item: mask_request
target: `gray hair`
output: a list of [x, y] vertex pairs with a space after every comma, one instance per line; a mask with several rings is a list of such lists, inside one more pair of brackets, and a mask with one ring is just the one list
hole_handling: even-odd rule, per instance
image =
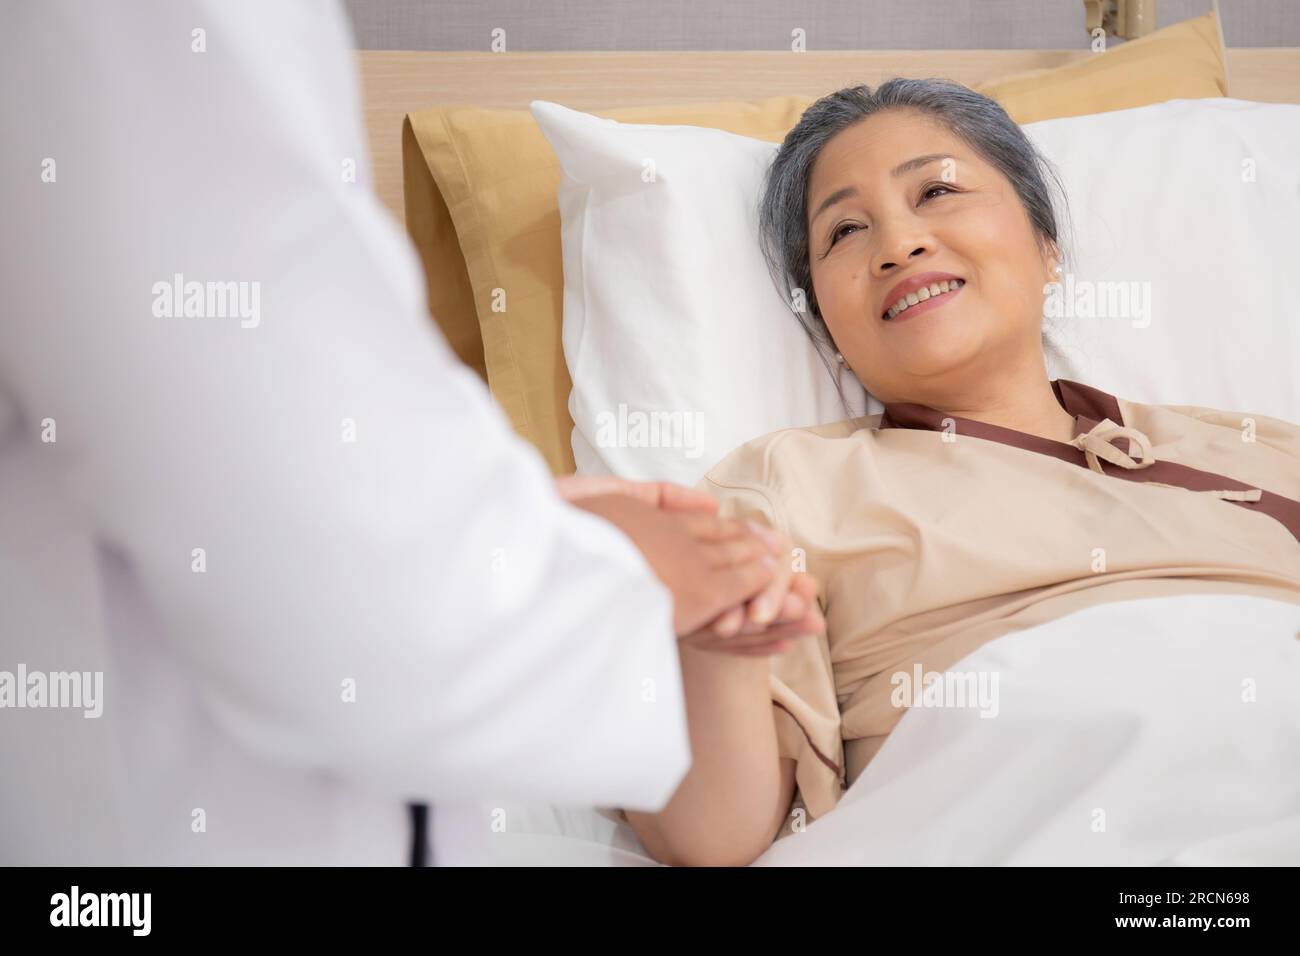
[[[760, 241], [769, 272], [836, 379], [827, 350], [834, 346], [819, 308], [812, 285], [807, 217], [807, 191], [813, 164], [832, 136], [870, 116], [889, 109], [914, 109], [937, 120], [1007, 178], [1014, 189], [1043, 248], [1050, 240], [1064, 255], [1055, 200], [1058, 196], [1062, 222], [1069, 218], [1059, 174], [995, 100], [950, 80], [894, 78], [872, 90], [867, 84], [842, 89], [819, 99], [805, 110], [796, 126], [787, 134], [767, 172], [759, 209]], [[796, 290], [802, 290], [806, 309], [790, 301]]]

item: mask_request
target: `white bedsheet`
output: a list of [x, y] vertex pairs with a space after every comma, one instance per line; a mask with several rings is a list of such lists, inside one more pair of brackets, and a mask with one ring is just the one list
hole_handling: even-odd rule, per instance
[[[952, 669], [998, 672], [998, 716], [988, 719], [974, 709], [912, 708], [833, 812], [768, 849], [756, 865], [950, 864], [1068, 864], [1099, 865], [1300, 864], [1300, 605], [1243, 596], [1193, 595], [1102, 605], [989, 643]], [[441, 861], [514, 865], [654, 865], [626, 825], [592, 810], [499, 806], [451, 810], [455, 827], [498, 827], [475, 854]]]

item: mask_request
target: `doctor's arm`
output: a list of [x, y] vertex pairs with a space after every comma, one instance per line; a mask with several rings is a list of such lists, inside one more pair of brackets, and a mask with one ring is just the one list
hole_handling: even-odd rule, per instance
[[[439, 800], [522, 797], [550, 802], [657, 808], [665, 801], [689, 764], [672, 600], [628, 538], [607, 521], [561, 503], [540, 456], [516, 437], [476, 376], [458, 362], [429, 324], [414, 254], [364, 184], [365, 153], [345, 29], [337, 13], [318, 5], [172, 4], [129, 24], [100, 7], [56, 3], [16, 10], [0, 48], [0, 76], [6, 87], [40, 89], [40, 97], [8, 97], [3, 174], [8, 201], [4, 284], [9, 298], [0, 373], [30, 425], [57, 420], [58, 441], [45, 447], [67, 499], [126, 560], [215, 720], [248, 748], [273, 760], [356, 780], [374, 791]], [[42, 157], [57, 161], [57, 179], [42, 181]], [[207, 29], [203, 53], [190, 44], [196, 23]], [[359, 183], [340, 175], [351, 163], [364, 171]]]

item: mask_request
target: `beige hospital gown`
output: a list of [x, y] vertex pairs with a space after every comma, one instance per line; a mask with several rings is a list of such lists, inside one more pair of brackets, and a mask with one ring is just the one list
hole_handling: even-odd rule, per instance
[[1300, 427], [1279, 420], [1188, 406], [1156, 406], [1124, 401], [1087, 386], [1059, 379], [1052, 385], [1062, 406], [1076, 417], [1074, 443], [1058, 442], [905, 404], [886, 405], [884, 413], [817, 427], [785, 429], [748, 442], [711, 469], [700, 485], [721, 499], [723, 515], [761, 515], [789, 536], [818, 581], [828, 629], [825, 638], [800, 638], [789, 652], [772, 659], [771, 685], [780, 754], [796, 761], [797, 802], [813, 820], [829, 811], [881, 746], [905, 709], [890, 702], [895, 673], [941, 672], [994, 638], [1103, 602], [1197, 592], [1253, 594], [1300, 603]]

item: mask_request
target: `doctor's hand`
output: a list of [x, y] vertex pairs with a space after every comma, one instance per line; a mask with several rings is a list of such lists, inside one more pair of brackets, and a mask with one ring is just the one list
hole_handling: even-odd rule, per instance
[[655, 507], [670, 511], [701, 511], [716, 514], [720, 504], [709, 492], [663, 481], [639, 481], [611, 476], [568, 475], [555, 478], [555, 487], [560, 496], [571, 503], [575, 503], [582, 499], [601, 495], [620, 494], [629, 496]]
[[780, 564], [766, 539], [748, 522], [717, 517], [706, 509], [671, 511], [619, 492], [577, 498], [571, 503], [612, 523], [622, 531], [642, 553], [654, 574], [672, 594], [675, 633], [682, 638], [692, 638], [716, 619], [762, 593], [780, 576]]
[[[817, 585], [814, 579], [779, 565], [772, 581], [757, 595], [721, 613], [703, 628], [680, 639], [694, 646], [713, 650], [750, 655], [781, 653], [788, 649], [792, 638], [823, 633], [825, 625], [816, 602]], [[672, 483], [638, 481], [611, 476], [588, 476], [570, 475], [555, 479], [558, 494], [573, 504], [584, 498], [607, 494], [623, 494], [667, 511], [699, 511], [715, 514], [720, 504], [709, 492]], [[791, 541], [779, 533], [755, 522], [750, 524], [751, 529], [768, 543], [771, 553], [781, 562], [792, 553]]]
[[793, 545], [788, 537], [757, 522], [750, 523], [766, 540], [779, 561], [777, 572], [764, 590], [741, 606], [730, 609], [711, 622], [707, 628], [685, 640], [694, 646], [704, 649], [751, 656], [779, 654], [789, 649], [793, 639], [825, 633], [825, 623], [817, 600], [818, 584], [813, 575], [793, 570]]

